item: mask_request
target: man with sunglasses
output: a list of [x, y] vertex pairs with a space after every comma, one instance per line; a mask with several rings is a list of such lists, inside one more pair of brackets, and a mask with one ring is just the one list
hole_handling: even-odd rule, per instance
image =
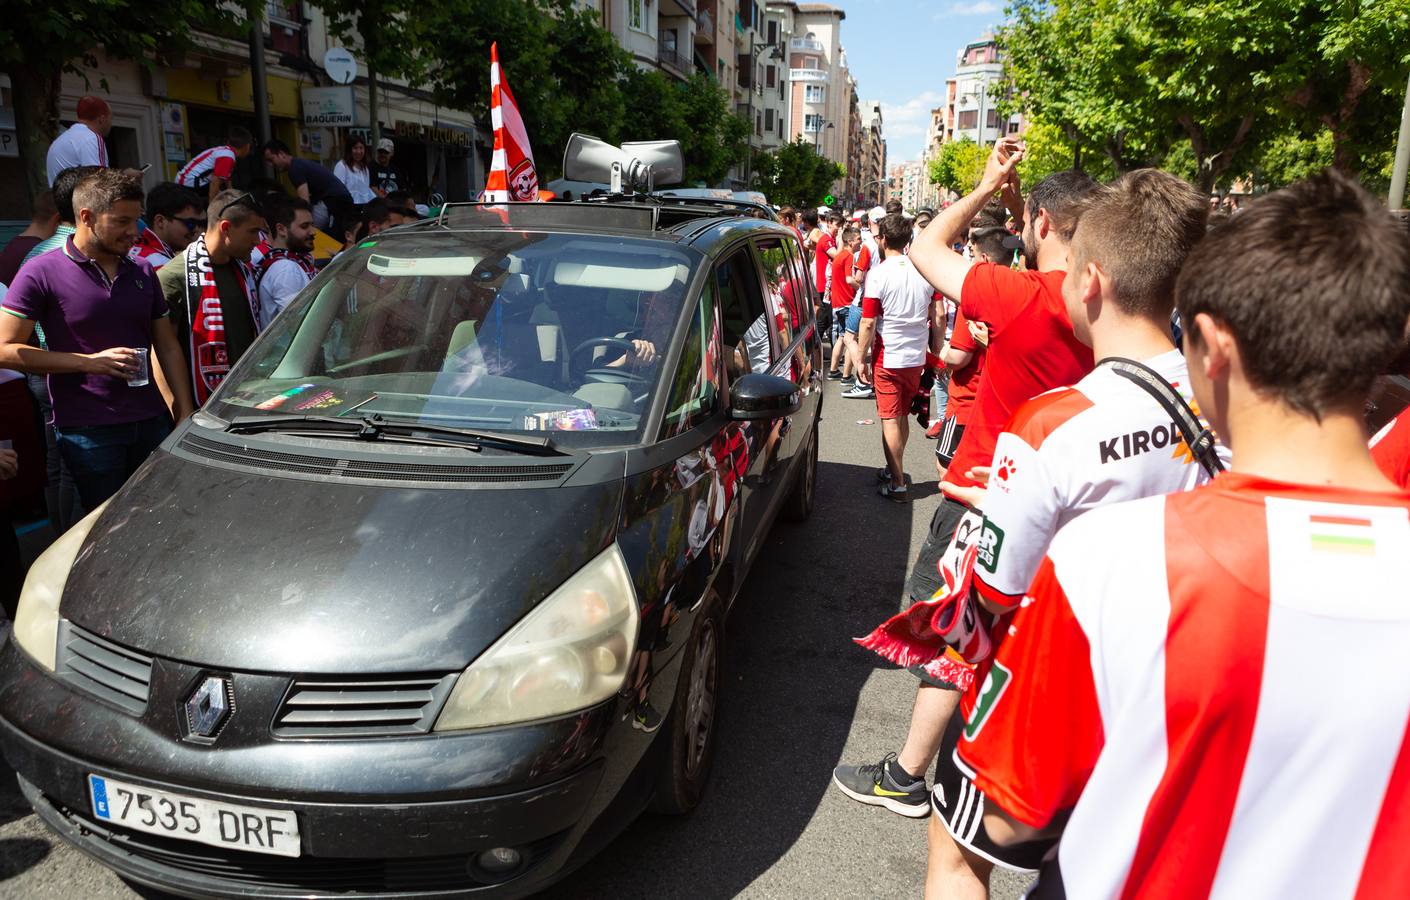
[[205, 226], [205, 215], [200, 199], [194, 192], [176, 183], [166, 182], [156, 186], [147, 196], [145, 207], [146, 218], [149, 223], [139, 236], [129, 253], [132, 259], [144, 259], [155, 269], [162, 267], [185, 248]]
[[[183, 377], [192, 385], [196, 404], [201, 405], [252, 343], [259, 330], [259, 300], [250, 256], [265, 227], [264, 212], [252, 194], [229, 190], [219, 192], [208, 208], [207, 227], [179, 255], [157, 273], [185, 352], [188, 369]], [[162, 379], [169, 384], [175, 374], [162, 371]]]

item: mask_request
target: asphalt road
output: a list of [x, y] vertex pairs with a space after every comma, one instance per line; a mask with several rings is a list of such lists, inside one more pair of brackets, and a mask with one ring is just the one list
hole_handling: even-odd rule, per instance
[[[586, 898], [916, 898], [922, 893], [927, 824], [855, 803], [830, 786], [830, 772], [837, 763], [874, 761], [898, 747], [907, 725], [915, 681], [850, 642], [896, 610], [905, 575], [937, 504], [932, 443], [915, 433], [906, 458], [914, 502], [902, 507], [874, 495], [873, 471], [880, 462], [880, 428], [872, 402], [840, 400], [836, 384], [829, 385], [822, 431], [818, 493], [814, 515], [803, 526], [777, 525], [732, 614], [728, 629], [718, 751], [708, 796], [693, 815], [680, 819], [645, 816], [564, 884], [545, 896], [554, 900]], [[157, 897], [140, 892], [50, 835], [22, 802], [10, 771], [0, 764], [0, 897], [51, 900]], [[1026, 881], [999, 872], [994, 878], [992, 897], [1007, 900], [1019, 896]]]

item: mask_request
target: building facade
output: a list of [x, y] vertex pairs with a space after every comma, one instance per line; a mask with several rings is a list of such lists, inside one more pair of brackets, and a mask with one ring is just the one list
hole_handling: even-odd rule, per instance
[[789, 130], [790, 103], [792, 91], [789, 75], [788, 45], [794, 34], [794, 19], [798, 5], [792, 2], [766, 4], [764, 20], [764, 38], [770, 49], [763, 56], [763, 118], [759, 144], [763, 151], [772, 151], [790, 141]]
[[957, 54], [956, 74], [946, 82], [947, 107], [941, 117], [946, 141], [968, 139], [987, 146], [1005, 135], [1019, 133], [1022, 119], [1020, 114], [1005, 116], [997, 109], [992, 86], [1003, 78], [1003, 51], [992, 35], [986, 35], [969, 44]]
[[[790, 106], [790, 140], [800, 136], [820, 153], [843, 167], [847, 166], [852, 91], [841, 41], [841, 24], [846, 15], [841, 9], [822, 3], [802, 3], [796, 8], [794, 36], [789, 43], [790, 82], [792, 87]], [[846, 179], [839, 179], [832, 187], [833, 197], [843, 196]]]
[[[143, 181], [147, 189], [172, 178], [185, 161], [202, 150], [224, 142], [227, 128], [238, 124], [259, 135], [254, 109], [249, 45], [244, 41], [198, 32], [193, 48], [148, 69], [134, 62], [111, 59], [98, 47], [91, 55], [94, 64], [63, 75], [59, 111], [62, 128], [74, 122], [77, 100], [87, 93], [103, 97], [112, 109], [115, 123], [106, 141], [113, 166], [138, 168], [150, 164]], [[266, 86], [272, 136], [287, 143], [295, 155], [331, 166], [342, 154], [349, 136], [370, 134], [369, 87], [366, 67], [360, 61], [353, 85], [335, 86], [319, 62], [332, 43], [321, 11], [294, 0], [269, 0], [264, 21]], [[436, 105], [430, 95], [395, 79], [380, 78], [378, 95], [381, 132], [396, 143], [395, 161], [419, 191], [464, 200], [480, 190], [492, 137], [477, 128], [473, 115]], [[0, 219], [29, 219], [24, 181], [13, 136], [13, 110], [8, 76], [0, 71]], [[264, 174], [260, 154], [250, 154], [236, 170], [236, 183], [245, 184]], [[357, 58], [361, 47], [352, 41], [347, 48]]]
[[870, 207], [884, 203], [886, 191], [886, 145], [882, 135], [882, 113], [880, 101], [872, 100], [862, 104], [861, 114], [862, 136], [864, 148], [861, 156], [858, 195], [859, 205]]

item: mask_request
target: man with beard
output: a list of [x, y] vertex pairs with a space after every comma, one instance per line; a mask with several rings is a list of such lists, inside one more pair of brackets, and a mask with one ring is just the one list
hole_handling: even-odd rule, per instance
[[[948, 495], [936, 511], [907, 586], [906, 605], [930, 599], [943, 585], [937, 565], [971, 506], [951, 495], [982, 484], [973, 469], [989, 467], [999, 434], [1017, 409], [1032, 397], [1057, 387], [1076, 383], [1094, 367], [1092, 351], [1078, 340], [1061, 291], [1066, 272], [1069, 246], [1081, 201], [1096, 184], [1088, 175], [1073, 171], [1057, 172], [1038, 183], [1024, 204], [1015, 170], [1023, 149], [1015, 139], [1003, 138], [995, 148], [977, 189], [942, 211], [911, 245], [908, 259], [932, 286], [957, 301], [967, 320], [988, 323], [990, 336], [984, 373], [969, 420], [942, 487]], [[927, 817], [931, 810], [924, 774], [938, 754], [946, 726], [960, 702], [959, 686], [917, 667], [910, 670], [921, 681], [903, 749], [874, 764], [838, 766], [834, 772], [834, 783], [851, 798], [913, 818]], [[1027, 270], [1019, 272], [990, 262], [973, 264], [953, 249], [991, 198], [1002, 189], [1006, 206], [1022, 222]]]
[[256, 277], [259, 299], [261, 327], [267, 327], [301, 289], [312, 280], [317, 271], [312, 256], [315, 231], [309, 204], [302, 199], [280, 197], [273, 200], [266, 209], [267, 223], [271, 231], [271, 249], [261, 259], [256, 268]]
[[[114, 494], [171, 429], [166, 407], [153, 381], [145, 377], [148, 351], [171, 370], [180, 371], [183, 356], [156, 278], [148, 262], [127, 257], [136, 238], [143, 197], [140, 178], [103, 168], [84, 178], [74, 190], [75, 232], [59, 251], [39, 256], [22, 267], [0, 307], [0, 367], [48, 375], [59, 450], [74, 479], [82, 506], [89, 512]], [[180, 419], [193, 411], [189, 387], [174, 385], [173, 412]], [[45, 331], [47, 349], [39, 349], [27, 343], [37, 323]]]
[[220, 192], [208, 207], [207, 228], [181, 254], [160, 270], [158, 277], [186, 354], [187, 369], [166, 367], [165, 359], [159, 375], [173, 394], [179, 381], [191, 385], [194, 402], [202, 405], [260, 332], [259, 303], [250, 255], [259, 242], [265, 223], [263, 211], [252, 194], [228, 190]]

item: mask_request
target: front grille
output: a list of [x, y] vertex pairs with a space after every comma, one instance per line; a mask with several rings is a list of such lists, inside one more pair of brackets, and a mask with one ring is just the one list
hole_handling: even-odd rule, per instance
[[347, 681], [339, 680], [295, 680], [276, 715], [273, 734], [283, 737], [369, 737], [422, 734], [429, 732], [454, 680], [454, 674], [437, 677]]
[[188, 434], [179, 442], [179, 449], [199, 458], [266, 470], [332, 478], [425, 483], [533, 483], [558, 482], [573, 468], [574, 463], [454, 465], [450, 464], [406, 463], [393, 460], [372, 460], [276, 451], [262, 448], [234, 445]]
[[400, 892], [433, 892], [482, 887], [522, 875], [552, 852], [566, 833], [560, 833], [517, 847], [525, 859], [519, 870], [506, 876], [488, 875], [470, 863], [483, 848], [469, 845], [464, 853], [452, 855], [372, 859], [309, 857], [288, 858], [214, 847], [119, 828], [95, 821], [85, 812], [55, 805], [51, 797], [42, 799], [84, 831], [83, 841], [102, 842], [107, 848], [148, 862], [166, 870], [213, 879], [232, 887], [241, 885], [309, 891], [340, 892], [378, 895]]
[[63, 619], [59, 633], [59, 643], [56, 674], [61, 679], [78, 688], [110, 702], [131, 713], [140, 714], [145, 710], [149, 694], [153, 662], [152, 658], [99, 637]]

